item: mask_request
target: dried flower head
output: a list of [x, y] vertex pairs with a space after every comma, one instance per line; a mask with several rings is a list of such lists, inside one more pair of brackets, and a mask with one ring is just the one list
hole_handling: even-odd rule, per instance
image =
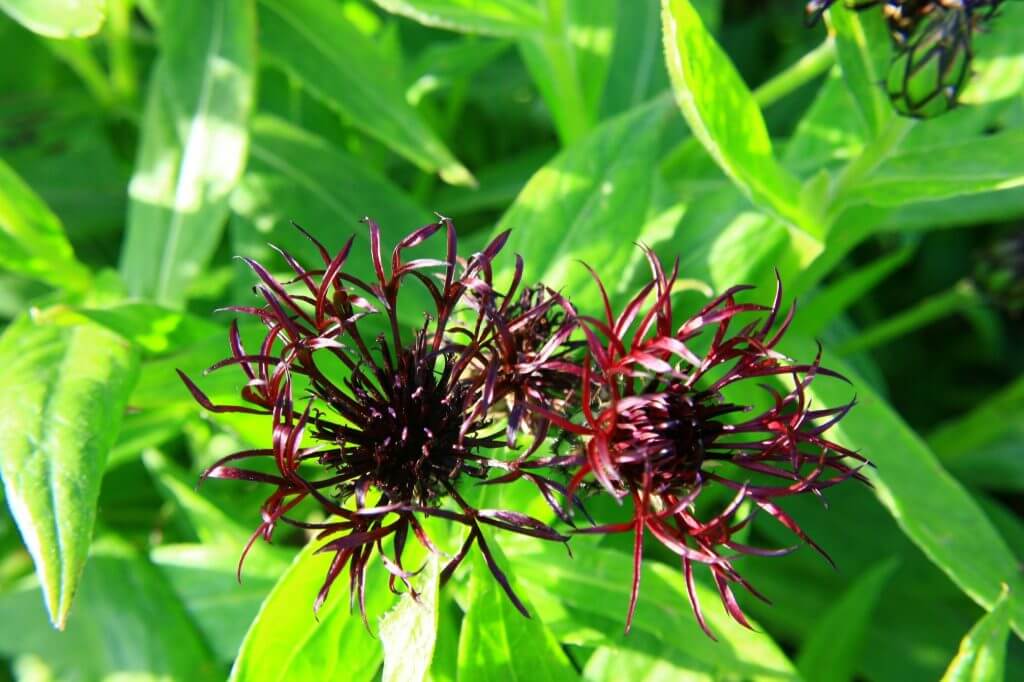
[[[276, 488], [262, 507], [262, 520], [245, 551], [260, 537], [268, 541], [280, 520], [315, 532], [333, 558], [315, 606], [319, 609], [336, 579], [347, 569], [351, 594], [365, 614], [365, 568], [375, 552], [390, 573], [391, 588], [412, 576], [402, 559], [410, 533], [429, 551], [438, 552], [423, 524], [425, 517], [446, 519], [469, 528], [465, 542], [444, 568], [441, 579], [447, 579], [475, 544], [479, 548], [492, 572], [520, 612], [527, 613], [495, 561], [480, 529], [483, 524], [548, 540], [563, 541], [567, 539], [540, 521], [512, 510], [475, 509], [458, 489], [462, 480], [487, 481], [492, 471], [532, 481], [555, 506], [562, 508], [552, 491], [565, 490], [536, 471], [547, 463], [502, 459], [506, 446], [502, 428], [492, 423], [488, 408], [521, 386], [533, 386], [505, 356], [504, 342], [530, 319], [542, 318], [547, 309], [510, 307], [491, 285], [491, 262], [507, 240], [507, 232], [465, 262], [456, 257], [456, 233], [450, 220], [443, 218], [402, 238], [385, 263], [379, 226], [368, 220], [373, 279], [367, 282], [345, 271], [354, 244], [351, 238], [335, 256], [304, 230], [321, 255], [321, 267], [309, 270], [287, 253], [279, 251], [296, 276], [289, 282], [279, 282], [261, 264], [245, 259], [260, 280], [255, 289], [265, 303], [259, 307], [236, 307], [231, 310], [258, 318], [267, 330], [259, 351], [251, 355], [243, 347], [237, 324], [230, 331], [231, 357], [210, 369], [238, 364], [248, 379], [241, 396], [250, 406], [214, 406], [183, 373], [182, 378], [199, 402], [212, 411], [241, 411], [271, 416], [272, 447], [232, 454], [213, 465], [203, 477], [260, 481]], [[402, 331], [399, 295], [410, 285], [426, 289], [434, 305], [420, 329]], [[442, 258], [406, 259], [405, 253], [436, 235], [447, 238]], [[303, 522], [293, 510], [303, 501], [314, 501], [330, 518], [318, 523]], [[236, 467], [235, 462], [254, 457], [273, 461], [276, 473]], [[542, 365], [554, 353], [526, 347], [518, 351]], [[538, 400], [535, 390], [526, 388], [523, 394]]]
[[[571, 481], [570, 493], [585, 479], [595, 478], [608, 493], [630, 504], [631, 520], [581, 530], [598, 533], [634, 533], [634, 573], [626, 629], [630, 627], [638, 596], [643, 541], [647, 532], [680, 557], [693, 610], [702, 628], [710, 635], [697, 600], [693, 574], [694, 563], [710, 568], [725, 608], [741, 624], [748, 625], [732, 590], [736, 584], [761, 597], [733, 566], [730, 552], [770, 556], [791, 551], [751, 547], [735, 538], [759, 510], [767, 513], [812, 547], [825, 554], [777, 503], [780, 498], [805, 493], [817, 493], [848, 478], [858, 478], [863, 457], [825, 438], [825, 432], [848, 412], [853, 404], [813, 410], [805, 389], [818, 375], [839, 376], [820, 366], [820, 353], [810, 364], [793, 363], [775, 349], [791, 321], [793, 310], [780, 323], [781, 284], [770, 307], [738, 302], [735, 296], [749, 287], [736, 286], [710, 301], [694, 317], [676, 320], [671, 297], [678, 277], [678, 265], [667, 275], [654, 253], [646, 251], [653, 277], [615, 316], [600, 280], [595, 276], [605, 302], [604, 319], [582, 318], [590, 357], [583, 365], [582, 425], [550, 415], [559, 426], [578, 434], [585, 443], [585, 459]], [[753, 406], [732, 396], [743, 382], [757, 382], [765, 393], [767, 406], [752, 416]], [[710, 513], [701, 503], [703, 492], [717, 487], [731, 492], [732, 502]], [[786, 393], [762, 382], [773, 376], [793, 381]], [[698, 352], [702, 337], [707, 349]], [[742, 317], [754, 319], [738, 326]]]

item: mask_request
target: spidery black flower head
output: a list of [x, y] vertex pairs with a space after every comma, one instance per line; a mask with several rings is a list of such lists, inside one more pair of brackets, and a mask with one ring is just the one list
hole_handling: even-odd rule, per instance
[[[779, 499], [803, 493], [816, 494], [849, 478], [862, 479], [857, 466], [865, 458], [825, 438], [825, 434], [853, 405], [812, 409], [806, 390], [816, 376], [839, 376], [820, 366], [820, 353], [811, 363], [794, 363], [775, 349], [792, 319], [792, 311], [780, 322], [781, 284], [770, 307], [737, 302], [736, 295], [751, 287], [735, 286], [706, 304], [695, 316], [676, 319], [671, 299], [679, 268], [667, 274], [656, 256], [647, 250], [653, 278], [615, 315], [600, 280], [596, 280], [606, 303], [604, 318], [581, 318], [588, 338], [589, 359], [583, 364], [583, 425], [550, 414], [557, 426], [577, 433], [584, 443], [585, 459], [571, 481], [570, 492], [591, 476], [610, 494], [630, 504], [631, 520], [581, 530], [590, 533], [631, 532], [634, 536], [634, 575], [626, 626], [628, 631], [638, 598], [643, 539], [647, 532], [680, 557], [693, 609], [702, 628], [710, 635], [697, 600], [693, 574], [695, 563], [709, 567], [726, 610], [741, 624], [748, 625], [732, 589], [738, 584], [757, 596], [761, 595], [737, 572], [725, 551], [771, 556], [789, 551], [751, 547], [735, 538], [759, 510], [766, 512], [804, 541], [825, 554], [778, 504]], [[730, 398], [738, 384], [772, 377], [789, 378], [793, 387], [786, 393], [764, 383], [768, 406], [755, 413], [753, 406]], [[717, 487], [732, 493], [733, 501], [712, 515], [696, 505], [703, 491]], [[697, 351], [702, 336], [708, 349]], [[743, 317], [754, 319], [735, 328]]]
[[[248, 379], [241, 398], [254, 406], [214, 406], [187, 377], [181, 375], [197, 399], [210, 410], [264, 413], [272, 417], [272, 447], [232, 454], [211, 467], [203, 477], [248, 479], [276, 487], [262, 508], [262, 521], [249, 544], [261, 537], [268, 541], [279, 521], [318, 531], [322, 551], [334, 554], [315, 607], [321, 606], [335, 580], [347, 569], [351, 593], [365, 615], [365, 568], [375, 553], [389, 571], [392, 590], [397, 579], [409, 586], [410, 571], [402, 562], [410, 532], [427, 550], [438, 552], [422, 524], [429, 517], [451, 520], [470, 529], [463, 545], [442, 570], [442, 579], [447, 579], [474, 546], [478, 546], [495, 577], [520, 611], [527, 613], [495, 561], [480, 529], [483, 524], [552, 541], [567, 539], [542, 522], [513, 510], [475, 509], [457, 489], [464, 479], [488, 480], [492, 469], [530, 479], [556, 507], [551, 491], [559, 486], [521, 461], [514, 467], [500, 456], [507, 446], [501, 429], [493, 426], [487, 404], [502, 396], [492, 381], [498, 339], [516, 328], [494, 312], [502, 310], [491, 282], [491, 262], [507, 240], [507, 232], [465, 262], [457, 260], [455, 228], [443, 217], [403, 238], [385, 262], [378, 225], [368, 220], [373, 279], [365, 281], [345, 271], [354, 244], [351, 238], [335, 256], [304, 230], [321, 255], [322, 268], [307, 269], [286, 252], [279, 252], [296, 275], [290, 283], [279, 282], [258, 262], [246, 260], [259, 279], [256, 289], [265, 305], [231, 309], [258, 318], [267, 329], [258, 354], [246, 353], [236, 324], [230, 331], [231, 357], [213, 368], [239, 364]], [[424, 287], [434, 305], [423, 326], [404, 335], [399, 313], [401, 293], [408, 286]], [[445, 237], [444, 257], [407, 259], [404, 254], [437, 236]], [[331, 518], [321, 523], [303, 522], [293, 510], [303, 501], [314, 501]], [[278, 473], [237, 468], [233, 463], [250, 458], [272, 459]], [[365, 330], [383, 317], [385, 333], [369, 337]], [[294, 406], [299, 386], [305, 408]], [[477, 311], [466, 321], [463, 308]]]

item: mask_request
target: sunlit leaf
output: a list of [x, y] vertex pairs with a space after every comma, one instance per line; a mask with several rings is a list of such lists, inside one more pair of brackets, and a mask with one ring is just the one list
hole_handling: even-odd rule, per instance
[[220, 241], [228, 211], [228, 197], [244, 169], [248, 143], [248, 120], [254, 99], [255, 43], [255, 14], [251, 0], [213, 0], [200, 3], [168, 3], [163, 8], [161, 55], [151, 75], [135, 169], [129, 189], [130, 200], [127, 234], [122, 248], [120, 268], [131, 294], [173, 307], [183, 306], [187, 286], [208, 262]]
[[41, 35], [53, 38], [81, 38], [95, 34], [102, 27], [106, 14], [106, 0], [0, 0], [0, 8], [27, 28]]
[[25, 543], [34, 560], [51, 620], [58, 627], [64, 627], [88, 552], [96, 516], [96, 506], [107, 455], [117, 435], [125, 405], [137, 375], [138, 357], [128, 341], [92, 323], [68, 328], [35, 322], [24, 316], [8, 327], [0, 338], [0, 434], [0, 464], [7, 500]]
[[73, 289], [81, 289], [88, 284], [90, 277], [88, 269], [77, 261], [59, 220], [33, 191], [7, 164], [0, 160], [0, 268], [10, 270], [48, 283]]
[[394, 608], [383, 616], [380, 622], [380, 639], [384, 654], [382, 682], [422, 682], [430, 669], [438, 633], [438, 599], [440, 563], [436, 554], [427, 558], [424, 569], [411, 581], [416, 594], [405, 593]]

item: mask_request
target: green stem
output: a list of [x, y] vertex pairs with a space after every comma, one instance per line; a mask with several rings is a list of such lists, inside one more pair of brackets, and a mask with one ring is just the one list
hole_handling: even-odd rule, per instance
[[132, 45], [131, 22], [134, 0], [111, 0], [108, 4], [108, 15], [106, 32], [108, 52], [110, 63], [110, 79], [112, 88], [121, 102], [129, 106], [134, 104], [137, 96], [138, 88], [137, 69]]
[[116, 96], [110, 84], [104, 71], [93, 53], [87, 40], [77, 39], [58, 40], [54, 39], [45, 39], [45, 43], [52, 52], [69, 66], [79, 77], [94, 99], [105, 109], [110, 109], [116, 104]]
[[924, 300], [910, 309], [902, 312], [876, 325], [838, 347], [835, 351], [842, 355], [848, 355], [866, 350], [893, 340], [931, 323], [960, 311], [978, 302], [977, 292], [969, 282], [964, 281], [959, 283], [950, 290]]
[[754, 90], [753, 95], [756, 102], [762, 109], [768, 107], [819, 76], [833, 66], [836, 60], [836, 50], [834, 41], [830, 36], [815, 49], [805, 55], [795, 63]]

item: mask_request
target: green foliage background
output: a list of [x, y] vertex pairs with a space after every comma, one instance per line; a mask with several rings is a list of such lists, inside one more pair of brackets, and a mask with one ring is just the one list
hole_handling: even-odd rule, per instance
[[[1011, 1], [976, 44], [975, 75], [958, 111], [925, 123], [894, 117], [881, 87], [889, 46], [879, 15], [832, 8], [826, 30], [803, 28], [800, 3], [699, 0], [0, 0], [0, 463], [6, 503], [0, 521], [0, 678], [82, 680], [114, 678], [276, 680], [310, 677], [396, 680], [621, 679], [993, 680], [1024, 670], [1024, 487], [1021, 274], [993, 264], [991, 253], [1024, 231], [1024, 3]], [[326, 562], [286, 529], [251, 555], [242, 584], [235, 582], [236, 557], [258, 519], [261, 490], [241, 484], [194, 486], [199, 470], [233, 450], [266, 445], [270, 431], [257, 419], [203, 413], [177, 379], [174, 367], [195, 375], [227, 353], [223, 305], [252, 302], [250, 275], [231, 255], [273, 261], [270, 241], [308, 258], [311, 250], [287, 225], [294, 219], [337, 248], [370, 214], [391, 241], [430, 220], [434, 209], [454, 218], [466, 253], [500, 229], [514, 230], [506, 253], [522, 253], [533, 278], [570, 289], [580, 309], [598, 304], [579, 259], [597, 266], [621, 298], [644, 272], [636, 241], [680, 262], [692, 296], [747, 281], [767, 292], [777, 269], [800, 308], [786, 351], [806, 357], [822, 339], [828, 365], [852, 377], [860, 405], [837, 428], [838, 438], [875, 461], [871, 489], [848, 484], [830, 495], [828, 512], [815, 500], [794, 500], [786, 507], [837, 560], [837, 573], [805, 548], [783, 559], [743, 559], [741, 570], [776, 604], [744, 603], [761, 623], [753, 633], [730, 623], [707, 585], [700, 592], [718, 644], [699, 633], [671, 556], [647, 562], [634, 632], [621, 635], [631, 566], [617, 539], [574, 539], [575, 556], [516, 537], [494, 538], [535, 618], [521, 619], [480, 566], [467, 566], [440, 592], [434, 565], [423, 572], [421, 604], [395, 599], [372, 574], [368, 594], [371, 623], [389, 611], [377, 639], [369, 634], [337, 588], [316, 622], [310, 607]], [[235, 378], [221, 373], [201, 380], [214, 399], [236, 395]], [[814, 399], [832, 405], [850, 398], [849, 387], [819, 383]], [[783, 544], [789, 540], [770, 522], [753, 528], [756, 541]]]

